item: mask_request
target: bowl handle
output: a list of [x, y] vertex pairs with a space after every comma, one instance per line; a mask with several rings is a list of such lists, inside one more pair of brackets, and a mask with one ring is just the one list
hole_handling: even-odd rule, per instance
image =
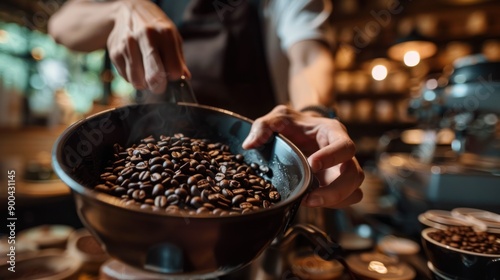
[[154, 94], [147, 92], [142, 96], [142, 100], [138, 103], [165, 103], [176, 104], [183, 103], [198, 104], [197, 99], [192, 89], [189, 79], [183, 76], [178, 80], [169, 80], [166, 88], [164, 92], [160, 94]]
[[189, 80], [184, 75], [178, 80], [168, 82], [166, 90], [166, 94], [168, 102], [175, 104], [181, 102], [189, 103], [193, 103], [197, 104], [198, 103], [195, 95], [193, 91]]
[[500, 258], [495, 258], [497, 259], [490, 260], [486, 265], [486, 278], [484, 279], [500, 279]]
[[163, 243], [154, 246], [148, 250], [146, 258], [146, 262], [144, 266], [145, 269], [163, 273], [180, 273], [184, 271], [183, 254], [182, 250], [177, 246], [173, 244], [167, 243]]
[[297, 224], [288, 228], [283, 235], [272, 242], [271, 248], [275, 251], [286, 248], [291, 245], [292, 241], [299, 235], [304, 236], [309, 242], [314, 254], [327, 261], [336, 260], [340, 262], [348, 273], [351, 279], [357, 279], [350, 269], [347, 263], [343, 257], [344, 253], [340, 245], [333, 241], [325, 232], [313, 225], [309, 224]]

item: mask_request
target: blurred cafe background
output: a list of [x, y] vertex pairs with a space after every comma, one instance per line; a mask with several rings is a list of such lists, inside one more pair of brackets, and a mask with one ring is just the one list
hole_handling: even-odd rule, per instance
[[[324, 229], [348, 251], [353, 253], [381, 251], [379, 244], [390, 236], [409, 242], [412, 258], [405, 259], [413, 272], [406, 277], [385, 279], [438, 279], [431, 269], [421, 246], [420, 232], [436, 215], [424, 215], [438, 209], [442, 214], [457, 208], [472, 208], [500, 214], [500, 2], [496, 0], [332, 0], [334, 9], [332, 21], [336, 40], [335, 59], [336, 108], [340, 120], [344, 123], [357, 146], [357, 156], [365, 171], [366, 178], [363, 184], [364, 197], [361, 202], [341, 210], [323, 210], [312, 217], [298, 217], [311, 220]], [[86, 54], [74, 52], [54, 42], [46, 33], [48, 19], [63, 4], [65, 0], [1, 0], [0, 5], [0, 121], [1, 217], [6, 217], [6, 170], [16, 170], [16, 235], [26, 242], [23, 250], [32, 252], [41, 248], [66, 246], [75, 230], [82, 228], [69, 189], [55, 175], [51, 166], [51, 152], [53, 143], [63, 130], [77, 120], [103, 110], [132, 103], [135, 93], [133, 87], [117, 74], [103, 50]], [[0, 260], [5, 255], [7, 228], [1, 227]], [[97, 274], [94, 267], [83, 279]]]

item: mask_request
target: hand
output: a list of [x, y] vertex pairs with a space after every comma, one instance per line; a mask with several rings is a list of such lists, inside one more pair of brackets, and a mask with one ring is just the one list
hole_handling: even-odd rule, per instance
[[320, 183], [320, 187], [312, 191], [302, 202], [304, 206], [315, 207], [342, 208], [358, 202], [362, 199], [362, 192], [359, 187], [364, 179], [364, 173], [355, 157], [355, 147], [345, 128], [338, 120], [308, 115], [293, 110], [283, 105], [279, 105], [266, 115], [255, 120], [250, 133], [243, 144], [243, 148], [248, 149], [255, 148], [265, 143], [276, 132], [282, 134], [294, 143], [306, 156], [314, 174]]
[[107, 41], [107, 47], [112, 61], [121, 75], [137, 89], [147, 89], [155, 93], [160, 93], [165, 90], [168, 79], [173, 80], [179, 79], [183, 75], [189, 77], [190, 75], [185, 64], [182, 49], [182, 40], [175, 25], [156, 4], [148, 0], [125, 0], [118, 1], [119, 7], [114, 16], [114, 25]]

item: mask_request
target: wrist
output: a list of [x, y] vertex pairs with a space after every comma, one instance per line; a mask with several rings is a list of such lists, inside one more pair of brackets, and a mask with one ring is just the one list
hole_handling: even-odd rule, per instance
[[321, 105], [311, 105], [305, 107], [300, 110], [300, 112], [313, 114], [311, 115], [315, 116], [329, 118], [333, 119], [337, 118], [337, 114], [334, 108]]

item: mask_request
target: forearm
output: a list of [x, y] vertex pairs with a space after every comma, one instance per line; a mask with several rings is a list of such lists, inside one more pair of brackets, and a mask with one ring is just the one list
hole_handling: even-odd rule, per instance
[[318, 41], [309, 40], [296, 43], [289, 48], [288, 55], [290, 60], [289, 85], [289, 90], [291, 106], [295, 109], [299, 110], [307, 106], [314, 105], [318, 105], [331, 106], [334, 101], [334, 64], [333, 55], [330, 49], [325, 45]]
[[55, 41], [73, 50], [86, 52], [100, 49], [105, 47], [108, 36], [112, 29], [114, 24], [114, 15], [117, 9], [119, 1], [113, 1], [99, 2], [92, 0], [70, 0], [63, 5], [61, 9], [56, 12], [49, 20], [48, 33], [53, 37]]

